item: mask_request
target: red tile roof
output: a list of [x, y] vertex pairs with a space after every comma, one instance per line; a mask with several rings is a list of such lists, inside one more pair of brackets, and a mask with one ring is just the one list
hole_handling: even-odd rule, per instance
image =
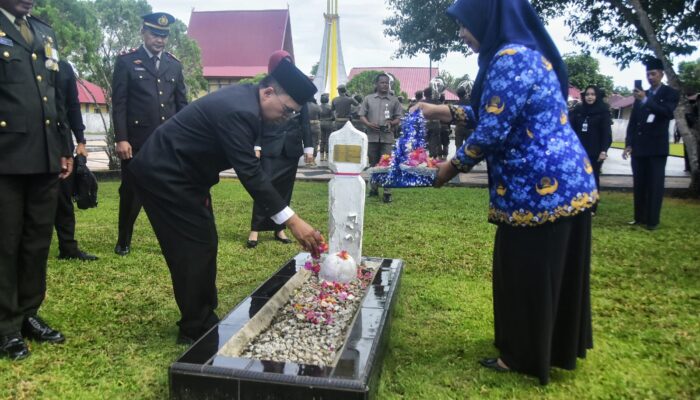
[[581, 91], [577, 88], [569, 84], [568, 95], [570, 99], [581, 100]]
[[106, 98], [104, 90], [100, 87], [90, 82], [80, 79], [77, 82], [79, 102], [82, 104], [106, 104]]
[[192, 11], [187, 34], [199, 44], [204, 77], [232, 78], [251, 77], [266, 71], [270, 54], [282, 48], [294, 56], [289, 10], [258, 10]]
[[[352, 68], [348, 77], [348, 81], [356, 75], [363, 72], [372, 70], [383, 71], [394, 76], [400, 83], [402, 91], [406, 92], [409, 98], [414, 98], [415, 91], [425, 89], [428, 85], [431, 79], [439, 75], [439, 68], [419, 67], [359, 67], [357, 68]], [[458, 98], [453, 92], [445, 91], [446, 100], [458, 100]]]

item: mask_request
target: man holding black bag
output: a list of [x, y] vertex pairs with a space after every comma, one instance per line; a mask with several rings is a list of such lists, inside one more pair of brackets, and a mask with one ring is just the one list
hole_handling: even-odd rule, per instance
[[[72, 199], [76, 182], [75, 173], [64, 180], [60, 181], [57, 207], [54, 226], [57, 234], [59, 246], [59, 259], [75, 259], [83, 261], [95, 261], [98, 257], [80, 250], [75, 239], [75, 215]], [[59, 68], [57, 87], [64, 92], [65, 100], [66, 119], [75, 138], [77, 146], [74, 150], [77, 157], [84, 157], [83, 161], [88, 155], [84, 133], [85, 127], [83, 123], [78, 95], [77, 84], [73, 68], [68, 62], [62, 60], [58, 62]], [[71, 140], [71, 151], [73, 146]]]

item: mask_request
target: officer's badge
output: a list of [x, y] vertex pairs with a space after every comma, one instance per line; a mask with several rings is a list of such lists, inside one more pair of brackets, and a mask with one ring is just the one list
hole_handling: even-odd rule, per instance
[[168, 26], [168, 19], [167, 17], [163, 15], [158, 20], [159, 25], [164, 26]]
[[133, 61], [133, 63], [138, 65], [142, 64], [142, 60], [138, 59], [137, 59]]
[[5, 37], [6, 35], [6, 33], [4, 31], [0, 30], [0, 37]]

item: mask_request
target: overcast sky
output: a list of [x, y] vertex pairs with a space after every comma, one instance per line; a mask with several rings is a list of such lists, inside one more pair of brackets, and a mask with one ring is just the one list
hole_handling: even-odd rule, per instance
[[[204, 2], [200, 0], [148, 0], [154, 11], [161, 11], [170, 13], [187, 24], [192, 10], [202, 11], [223, 10], [280, 9], [289, 7], [291, 18], [291, 24], [296, 63], [305, 72], [310, 72], [312, 65], [319, 61], [323, 32], [323, 14], [326, 10], [326, 0], [208, 0]], [[346, 70], [349, 72], [352, 67], [399, 66], [416, 66], [427, 67], [429, 62], [427, 55], [410, 58], [394, 59], [394, 53], [400, 44], [384, 36], [382, 20], [388, 16], [389, 12], [383, 0], [339, 0], [339, 7], [341, 38]], [[612, 76], [616, 85], [631, 87], [634, 79], [643, 79], [645, 74], [644, 67], [639, 63], [631, 65], [627, 70], [620, 70], [612, 60], [601, 55], [593, 54], [600, 62], [601, 73]], [[441, 70], [446, 70], [457, 77], [468, 73], [473, 80], [477, 73], [476, 55], [466, 57], [460, 54], [449, 54], [447, 58], [436, 64]], [[569, 30], [559, 19], [548, 26], [549, 32], [562, 54], [580, 52], [580, 48], [566, 40]], [[696, 52], [693, 56], [685, 59], [700, 59], [700, 52]]]

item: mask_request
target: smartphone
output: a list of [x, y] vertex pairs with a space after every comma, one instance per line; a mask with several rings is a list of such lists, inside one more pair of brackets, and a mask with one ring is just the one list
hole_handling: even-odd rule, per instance
[[640, 80], [635, 80], [634, 83], [634, 88], [636, 89], [643, 90], [642, 85], [642, 81]]

